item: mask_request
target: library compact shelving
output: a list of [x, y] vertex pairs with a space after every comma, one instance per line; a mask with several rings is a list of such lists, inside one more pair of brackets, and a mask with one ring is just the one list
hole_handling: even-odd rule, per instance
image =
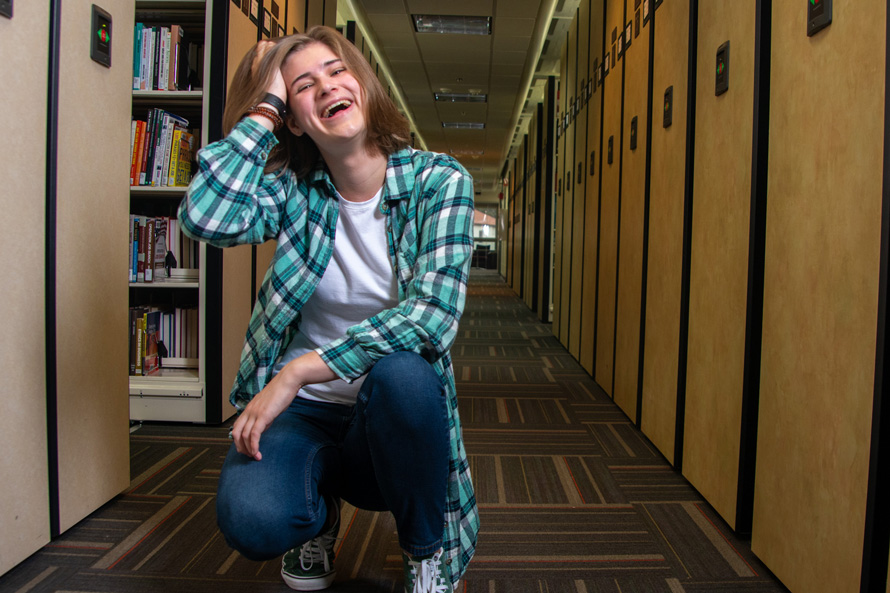
[[[179, 321], [175, 326], [180, 334], [191, 333], [188, 341], [177, 336], [177, 344], [188, 342], [189, 350], [169, 348], [170, 357], [161, 358], [159, 370], [150, 375], [134, 374], [132, 358], [142, 356], [131, 346], [131, 364], [129, 380], [130, 421], [165, 421], [203, 423], [220, 423], [234, 411], [228, 403], [228, 393], [222, 386], [219, 356], [215, 356], [222, 313], [218, 303], [220, 296], [207, 288], [221, 285], [221, 252], [195, 241], [191, 261], [183, 262], [181, 253], [176, 264], [181, 268], [197, 267], [196, 273], [185, 280], [174, 281], [158, 278], [151, 282], [135, 281], [134, 274], [129, 278], [129, 306], [170, 311], [181, 309], [190, 311], [191, 326]], [[189, 60], [178, 61], [174, 49], [167, 49], [175, 55], [169, 64], [177, 63], [180, 68], [179, 79], [171, 71], [166, 90], [163, 83], [158, 84], [159, 68], [140, 71], [139, 25], [134, 28], [134, 86], [132, 102], [133, 120], [149, 121], [150, 112], [158, 108], [186, 119], [188, 132], [194, 132], [194, 151], [207, 143], [212, 110], [210, 57], [213, 26], [213, 2], [197, 0], [136, 0], [135, 21], [145, 29], [178, 26], [186, 35], [181, 50], [191, 47], [191, 68], [186, 69]], [[131, 183], [129, 199], [131, 217], [175, 219], [178, 206], [187, 190], [182, 186], [140, 184], [138, 173]], [[146, 75], [154, 76], [156, 82], [138, 83]], [[163, 53], [151, 49], [156, 60]], [[131, 340], [134, 323], [131, 318]]]

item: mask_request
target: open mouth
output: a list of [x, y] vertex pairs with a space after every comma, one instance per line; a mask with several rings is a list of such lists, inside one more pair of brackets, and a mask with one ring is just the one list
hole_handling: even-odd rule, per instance
[[337, 102], [333, 104], [326, 108], [321, 117], [326, 119], [332, 117], [338, 113], [347, 109], [352, 105], [352, 102], [344, 99]]

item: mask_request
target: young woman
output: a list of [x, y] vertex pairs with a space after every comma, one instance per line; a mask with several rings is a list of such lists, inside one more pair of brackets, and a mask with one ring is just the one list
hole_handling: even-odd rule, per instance
[[258, 44], [242, 61], [233, 80], [224, 117], [225, 138], [198, 152], [198, 171], [178, 212], [182, 227], [190, 236], [220, 247], [276, 241], [276, 250], [254, 307], [231, 400], [241, 411], [232, 430], [233, 445], [222, 467], [217, 502], [218, 523], [229, 544], [250, 559], [265, 560], [283, 554], [282, 574], [289, 587], [305, 591], [327, 588], [334, 580], [334, 541], [339, 529], [340, 499], [360, 508], [393, 513], [403, 554], [406, 593], [451, 593], [474, 553], [479, 518], [462, 440], [450, 353], [464, 303], [472, 245], [473, 190], [470, 175], [450, 156], [409, 149], [409, 128], [359, 52], [335, 30], [317, 26], [306, 33]]

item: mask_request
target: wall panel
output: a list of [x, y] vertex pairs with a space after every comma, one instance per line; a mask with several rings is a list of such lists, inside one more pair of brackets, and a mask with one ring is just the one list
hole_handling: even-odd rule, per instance
[[[614, 399], [631, 420], [635, 420], [637, 413], [637, 394], [639, 366], [644, 221], [648, 103], [649, 45], [648, 28], [643, 28], [641, 16], [639, 36], [631, 35], [632, 43], [626, 46], [623, 60], [626, 70], [624, 105], [621, 200], [617, 317]], [[634, 0], [627, 0], [626, 22], [634, 23]], [[636, 117], [636, 148], [632, 148], [632, 126]], [[626, 25], [619, 33], [628, 31]], [[634, 35], [637, 29], [632, 25]]]
[[574, 168], [575, 140], [577, 128], [576, 108], [577, 90], [578, 44], [579, 40], [577, 11], [568, 34], [566, 60], [566, 68], [563, 89], [566, 99], [566, 110], [568, 124], [564, 135], [563, 170], [563, 205], [562, 216], [563, 238], [561, 256], [561, 293], [560, 340], [571, 352], [572, 334], [578, 332], [575, 324], [579, 321], [572, 317], [572, 266], [574, 231], [573, 219], [576, 193]]
[[[595, 349], [598, 257], [600, 190], [602, 151], [601, 137], [603, 97], [602, 88], [594, 82], [587, 108], [587, 121], [585, 157], [587, 164], [583, 173], [586, 178], [585, 190], [584, 233], [583, 250], [584, 272], [582, 283], [582, 293], [579, 360], [583, 368], [593, 376]], [[589, 23], [588, 80], [596, 80], [595, 64], [598, 68], [602, 62], [604, 26], [603, 18], [605, 0], [590, 0], [588, 11]]]
[[[621, 118], [624, 60], [617, 60], [617, 35], [623, 25], [624, 4], [611, 0], [607, 3], [606, 28], [606, 59], [610, 60], [610, 70], [604, 81], [603, 150], [602, 185], [600, 227], [600, 268], [597, 317], [596, 381], [608, 394], [613, 395], [613, 357], [615, 353], [616, 303], [618, 244], [619, 196], [622, 122]], [[610, 139], [612, 143], [612, 163], [608, 162]]]
[[586, 196], [587, 176], [585, 170], [586, 160], [588, 107], [587, 86], [588, 78], [588, 58], [590, 42], [590, 21], [589, 14], [590, 6], [588, 2], [581, 2], [578, 14], [578, 28], [576, 86], [575, 98], [577, 114], [575, 124], [572, 176], [572, 182], [574, 195], [572, 219], [572, 242], [570, 316], [571, 327], [569, 345], [569, 352], [578, 360], [580, 356], [580, 350], [583, 302], [583, 278], [586, 273], [584, 258], [584, 249]]
[[536, 194], [537, 180], [536, 161], [538, 137], [537, 130], [537, 119], [534, 115], [530, 122], [525, 147], [526, 170], [524, 188], [525, 195], [524, 250], [524, 276], [523, 297], [524, 301], [529, 308], [535, 310], [536, 303], [537, 279], [535, 275], [536, 267], [536, 227], [535, 222], [537, 206]]
[[[657, 12], [654, 35], [652, 152], [651, 165], [646, 327], [641, 420], [641, 429], [670, 462], [674, 463], [674, 453], [679, 351], [679, 332], [683, 239], [686, 150], [689, 23], [689, 0], [674, 0], [662, 5]], [[669, 87], [673, 87], [672, 125], [664, 128], [664, 94]]]
[[295, 27], [298, 32], [305, 32], [306, 28], [305, 26], [306, 0], [287, 0], [287, 17], [286, 34], [292, 34]]
[[[683, 472], [730, 525], [735, 527], [745, 353], [752, 161], [756, 5], [723, 0], [700, 3], [697, 89], [694, 200], [690, 278], [689, 330]], [[716, 49], [728, 40], [730, 44], [730, 90], [719, 96], [714, 96]]]
[[4, 413], [0, 417], [0, 430], [8, 444], [6, 454], [0, 457], [0, 500], [4, 500], [0, 514], [0, 573], [4, 573], [48, 542], [50, 534], [46, 410], [46, 369], [44, 292], [46, 185], [46, 129], [49, 2], [20, 2], [15, 5], [14, 19], [0, 18], [0, 76], [4, 81], [0, 88], [0, 128], [6, 138], [16, 138], [20, 141], [0, 143], [0, 157], [4, 164], [4, 194], [16, 198], [4, 200], [5, 215], [11, 222], [0, 236], [0, 274], [6, 280], [0, 286], [0, 299], [8, 310], [16, 313], [4, 317], [4, 339], [0, 345], [0, 369], [5, 395]]
[[557, 131], [555, 157], [554, 177], [551, 181], [555, 189], [553, 273], [553, 307], [552, 330], [555, 336], [565, 345], [567, 339], [563, 330], [564, 325], [562, 321], [563, 314], [568, 315], [568, 311], [563, 312], [563, 295], [564, 291], [562, 277], [565, 272], [563, 264], [563, 254], [565, 243], [566, 230], [564, 226], [565, 195], [564, 186], [566, 168], [565, 161], [565, 118], [567, 101], [566, 96], [566, 81], [568, 48], [566, 43], [561, 50], [560, 75], [557, 81], [556, 106], [556, 125]]
[[513, 161], [514, 169], [513, 182], [514, 192], [513, 196], [514, 200], [513, 217], [512, 221], [513, 227], [513, 236], [512, 287], [515, 293], [521, 297], [523, 293], [523, 287], [524, 277], [523, 272], [524, 252], [524, 238], [523, 227], [526, 214], [524, 177], [525, 173], [525, 149], [528, 140], [527, 135], [520, 144], [517, 151], [517, 156]]
[[[56, 304], [59, 512], [60, 531], [66, 530], [129, 486], [128, 336], [128, 289], [125, 281], [128, 255], [119, 247], [128, 243], [128, 207], [131, 112], [133, 3], [125, 0], [108, 0], [102, 5], [112, 16], [116, 30], [111, 69], [90, 60], [87, 36], [92, 27], [90, 3], [82, 1], [62, 4], [59, 77], [56, 255]], [[102, 122], [102, 141], [89, 142], [89, 150], [83, 150], [85, 140], [97, 138], [97, 122]]]
[[854, 3], [834, 2], [833, 24], [812, 38], [806, 37], [803, 12], [795, 3], [773, 2], [769, 170], [764, 281], [763, 343], [752, 549], [791, 590], [810, 593], [841, 593], [859, 591], [874, 388], [884, 129], [887, 5], [883, 0], [864, 0]]

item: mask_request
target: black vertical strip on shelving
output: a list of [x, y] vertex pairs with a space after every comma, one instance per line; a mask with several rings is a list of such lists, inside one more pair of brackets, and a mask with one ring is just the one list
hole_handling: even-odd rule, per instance
[[349, 41], [355, 45], [357, 27], [356, 26], [356, 21], [349, 20], [346, 24], [346, 37]]
[[47, 445], [50, 537], [54, 538], [60, 535], [59, 465], [58, 443], [57, 358], [56, 277], [57, 255], [56, 232], [57, 228], [58, 150], [58, 132], [61, 26], [61, 0], [51, 0], [50, 5], [47, 112], [46, 161], [45, 181], [46, 185], [45, 240], [45, 325]]
[[[222, 398], [226, 396], [228, 386], [222, 385], [222, 343], [223, 255], [222, 249], [206, 245], [204, 305], [205, 309], [205, 399], [206, 403], [205, 416], [207, 423], [218, 423], [222, 421]], [[213, 0], [212, 11], [209, 72], [205, 73], [205, 84], [209, 92], [207, 128], [209, 143], [223, 138], [222, 119], [226, 95], [227, 63], [227, 37], [230, 1], [226, 0]]]
[[641, 427], [643, 402], [643, 387], [645, 360], [646, 314], [647, 305], [650, 213], [651, 179], [652, 149], [652, 126], [654, 102], [655, 32], [655, 21], [650, 19], [649, 28], [649, 46], [646, 137], [646, 144], [644, 192], [643, 242], [642, 265], [641, 302], [637, 394], [636, 418], [635, 422], [637, 427]]
[[[596, 378], [598, 339], [599, 305], [601, 233], [602, 229], [602, 188], [603, 170], [602, 166], [603, 156], [605, 102], [604, 79], [600, 78], [602, 82], [599, 89], [600, 100], [599, 147], [597, 158], [596, 173], [598, 178], [597, 195], [597, 222], [595, 279], [594, 312], [593, 358], [591, 368], [591, 377]], [[602, 0], [602, 32], [600, 56], [605, 56], [607, 28], [607, 8], [608, 0]]]
[[[615, 379], [616, 373], [618, 321], [620, 277], [622, 201], [623, 181], [623, 161], [625, 103], [627, 63], [623, 54], [619, 59], [621, 63], [621, 89], [620, 126], [618, 154], [618, 210], [616, 240], [616, 261], [614, 307], [613, 315], [612, 370], [611, 383], [609, 393], [614, 401], [615, 395]], [[627, 18], [627, 0], [623, 4], [623, 14], [619, 30], [619, 35], [623, 34]]]
[[684, 202], [683, 242], [682, 255], [680, 329], [678, 359], [678, 374], [674, 453], [674, 466], [678, 471], [682, 470], [682, 462], [685, 428], [685, 413], [690, 289], [694, 172], [697, 59], [698, 0], [690, 0], [689, 11], [689, 34], [688, 57], [686, 152]]
[[758, 418], [759, 414], [760, 379], [763, 317], [766, 216], [768, 177], [770, 98], [771, 24], [772, 0], [756, 0], [755, 55], [751, 195], [748, 264], [745, 354], [743, 378], [738, 477], [735, 532], [749, 535], [752, 531]]
[[567, 350], [571, 348], [571, 340], [573, 332], [573, 321], [581, 321], [572, 319], [572, 300], [574, 245], [574, 214], [576, 177], [575, 164], [578, 128], [576, 115], [574, 111], [576, 107], [574, 102], [569, 98], [577, 99], [578, 71], [578, 49], [580, 45], [580, 9], [576, 9], [575, 22], [575, 51], [574, 60], [568, 64], [575, 70], [573, 80], [574, 85], [571, 90], [566, 88], [567, 109], [572, 108], [572, 114], [568, 112], [573, 130], [571, 151], [573, 159], [569, 163], [568, 156], [569, 148], [567, 139], [565, 144], [566, 148], [563, 160], [565, 164], [563, 179], [564, 189], [564, 204], [563, 221], [566, 220], [566, 210], [569, 214], [569, 227], [563, 229], [563, 237], [569, 236], [568, 244], [569, 256], [567, 271], [569, 276], [568, 287], [568, 308], [560, 315], [565, 315], [567, 320], [566, 327], [565, 345]]
[[[582, 232], [580, 240], [581, 250], [581, 260], [580, 299], [582, 304], [579, 308], [578, 331], [583, 332], [585, 315], [585, 308], [583, 304], [585, 300], [584, 283], [583, 278], [587, 272], [585, 263], [586, 249], [585, 250], [587, 227], [586, 223], [587, 199], [588, 194], [587, 189], [589, 173], [588, 164], [588, 153], [590, 144], [589, 133], [590, 114], [591, 108], [587, 92], [588, 84], [592, 85], [590, 72], [591, 60], [590, 8], [588, 5], [588, 13], [586, 27], [587, 31], [586, 64], [585, 83], [579, 91], [584, 98], [585, 111], [584, 126], [584, 146], [580, 156], [582, 168], [579, 179], [583, 179], [582, 186]], [[583, 333], [579, 338], [578, 358], [580, 362], [581, 356], [581, 344], [583, 337]], [[573, 169], [579, 174], [576, 166], [573, 162]]]
[[544, 150], [546, 155], [545, 177], [543, 181], [544, 192], [542, 196], [544, 209], [543, 234], [542, 238], [544, 254], [543, 259], [545, 270], [543, 276], [544, 286], [542, 292], [542, 321], [549, 324], [551, 320], [550, 311], [552, 288], [550, 271], [552, 267], [552, 253], [551, 248], [553, 228], [553, 186], [555, 143], [555, 133], [556, 119], [555, 115], [556, 97], [556, 82], [555, 77], [549, 76], [546, 87], [548, 109], [544, 112], [542, 107], [539, 112], [546, 117]]
[[[554, 297], [556, 297], [556, 287], [560, 288], [558, 298], [554, 298], [554, 308], [559, 311], [559, 319], [552, 325], [552, 332], [562, 344], [563, 340], [561, 329], [563, 312], [562, 305], [562, 298], [563, 286], [562, 279], [564, 271], [563, 260], [563, 255], [565, 248], [565, 231], [564, 227], [565, 215], [565, 198], [566, 194], [564, 186], [565, 176], [566, 136], [563, 124], [567, 113], [568, 95], [564, 80], [560, 78], [558, 83], [557, 102], [558, 114], [557, 125], [562, 131], [556, 140], [557, 152], [555, 153], [557, 165], [557, 195], [556, 200], [562, 204], [562, 208], [557, 210], [561, 216], [560, 220], [556, 221], [554, 226], [559, 225], [561, 231], [559, 236], [560, 240], [559, 255], [558, 261], [554, 260], [555, 271], [558, 270], [558, 276], [554, 272]], [[569, 36], [567, 32], [564, 40], [567, 48]]]
[[882, 205], [879, 284], [874, 401], [873, 407], [863, 555], [860, 592], [865, 593], [885, 593], [888, 576], [888, 556], [890, 552], [890, 507], [886, 504], [890, 493], [888, 481], [890, 474], [890, 437], [890, 398], [887, 394], [890, 384], [884, 372], [890, 367], [890, 351], [887, 346], [887, 338], [890, 333], [890, 317], [888, 313], [888, 276], [890, 272], [890, 45], [886, 42], [890, 34], [890, 11], [888, 9], [885, 38], [885, 98]]
[[522, 144], [524, 152], [520, 155], [517, 155], [517, 161], [521, 158], [523, 165], [523, 179], [517, 180], [519, 185], [519, 190], [517, 194], [522, 196], [522, 201], [520, 211], [520, 233], [523, 241], [518, 245], [520, 262], [519, 271], [518, 294], [521, 300], [525, 301], [525, 259], [526, 251], [525, 246], [527, 241], [526, 230], [527, 226], [526, 222], [528, 217], [527, 209], [527, 190], [526, 186], [528, 169], [528, 135]]
[[536, 140], [534, 161], [536, 171], [534, 189], [534, 198], [535, 210], [533, 220], [533, 275], [532, 310], [537, 312], [543, 306], [540, 301], [543, 297], [542, 288], [546, 286], [541, 273], [542, 234], [541, 230], [542, 204], [543, 194], [541, 190], [541, 184], [543, 147], [545, 143], [543, 119], [543, 104], [537, 103], [535, 115], [536, 127], [535, 132]]

